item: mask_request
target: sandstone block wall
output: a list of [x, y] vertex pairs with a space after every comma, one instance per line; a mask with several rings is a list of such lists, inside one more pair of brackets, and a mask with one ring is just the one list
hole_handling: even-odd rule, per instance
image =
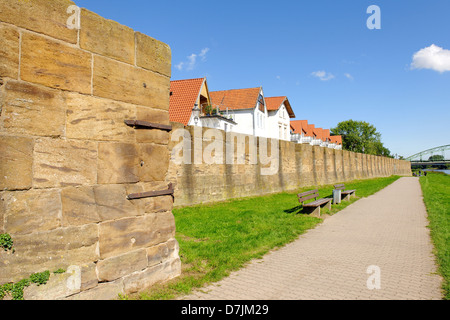
[[[258, 161], [254, 162], [250, 161], [251, 154], [248, 139], [242, 153], [238, 152], [237, 144], [239, 139], [235, 138], [233, 157], [234, 161], [233, 165], [224, 160], [221, 164], [207, 164], [203, 161], [177, 164], [172, 158], [169, 170], [171, 180], [175, 186], [175, 206], [184, 206], [202, 203], [215, 202], [235, 198], [295, 190], [301, 187], [339, 183], [356, 179], [364, 179], [394, 175], [411, 175], [410, 162], [388, 158], [320, 147], [284, 141], [279, 141], [279, 164], [275, 174], [267, 175], [261, 174], [262, 165], [258, 155]], [[186, 127], [186, 135], [191, 137], [190, 145], [186, 149], [191, 158], [198, 157], [202, 160], [202, 154], [208, 154], [215, 139], [210, 139], [201, 134], [196, 136], [192, 127]], [[230, 143], [230, 134], [222, 132], [222, 141], [224, 150]], [[172, 151], [183, 140], [177, 136], [171, 139], [170, 146]], [[183, 129], [182, 124], [172, 123], [174, 130]], [[245, 163], [238, 165], [237, 158], [245, 159]], [[242, 142], [244, 135], [235, 134]], [[209, 129], [203, 127], [203, 133]], [[256, 154], [260, 154], [258, 145]]]
[[111, 299], [119, 293], [129, 293], [179, 275], [181, 269], [175, 233], [172, 196], [127, 200], [130, 193], [168, 189], [169, 135], [167, 131], [135, 129], [124, 124], [125, 119], [144, 120], [161, 124], [169, 124], [169, 101], [171, 50], [166, 44], [84, 9], [80, 11], [81, 28], [69, 29], [67, 21], [72, 14], [67, 9], [76, 3], [66, 0], [1, 0], [0, 6], [0, 233], [10, 233], [14, 242], [14, 253], [0, 250], [0, 284], [18, 281], [33, 273], [73, 266], [81, 269], [81, 284], [67, 291], [65, 287], [66, 275], [52, 278], [53, 293], [28, 288], [24, 298]]

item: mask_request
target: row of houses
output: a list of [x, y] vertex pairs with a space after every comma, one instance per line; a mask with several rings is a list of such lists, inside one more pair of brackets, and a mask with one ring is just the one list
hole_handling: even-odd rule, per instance
[[198, 78], [190, 79], [171, 81], [169, 114], [171, 122], [179, 122], [186, 126], [197, 126], [218, 129], [228, 132], [233, 132], [256, 136], [308, 144], [337, 149], [342, 149], [342, 136], [331, 136], [329, 129], [316, 128], [313, 124], [308, 124], [308, 120], [290, 120], [296, 118], [287, 96], [271, 97], [265, 97], [262, 87], [216, 91], [209, 91], [206, 78]]

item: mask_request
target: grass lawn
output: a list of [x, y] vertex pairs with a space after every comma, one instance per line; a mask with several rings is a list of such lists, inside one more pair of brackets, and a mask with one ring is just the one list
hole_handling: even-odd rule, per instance
[[[199, 288], [208, 283], [218, 281], [242, 267], [252, 259], [259, 258], [271, 250], [282, 246], [297, 239], [299, 235], [314, 227], [323, 221], [321, 218], [312, 217], [302, 213], [296, 194], [302, 192], [314, 189], [314, 187], [308, 187], [291, 192], [287, 192], [258, 197], [245, 198], [212, 204], [173, 209], [177, 229], [176, 238], [180, 245], [180, 256], [182, 263], [182, 275], [178, 278], [161, 285], [157, 285], [148, 292], [144, 292], [124, 299], [171, 299], [181, 294], [189, 294], [193, 288]], [[345, 183], [347, 189], [356, 189], [357, 198], [366, 197], [382, 189], [399, 178], [397, 175], [392, 177], [350, 181]], [[332, 215], [358, 199], [349, 200], [338, 205], [332, 205], [332, 210], [320, 209], [323, 215]], [[332, 197], [333, 185], [319, 186], [319, 193], [321, 197]]]
[[440, 273], [444, 279], [443, 283], [444, 299], [450, 301], [450, 176], [443, 173], [428, 173], [427, 176], [420, 177], [420, 182], [428, 214], [428, 218], [430, 222], [429, 227], [431, 231], [431, 235], [435, 248], [435, 252]]

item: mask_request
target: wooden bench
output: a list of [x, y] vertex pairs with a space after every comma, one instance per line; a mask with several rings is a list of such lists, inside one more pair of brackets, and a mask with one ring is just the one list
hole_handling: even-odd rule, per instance
[[[313, 190], [298, 194], [298, 199], [304, 209], [309, 213], [313, 215], [316, 215], [320, 217], [320, 208], [321, 206], [325, 206], [329, 209], [331, 209], [331, 204], [332, 198], [326, 198], [316, 199], [319, 198], [319, 194], [317, 189], [316, 189], [314, 190]], [[303, 202], [314, 198], [316, 200], [315, 201], [307, 203]]]
[[356, 196], [356, 190], [345, 190], [345, 185], [343, 184], [338, 184], [333, 187], [337, 190], [341, 190], [341, 199], [344, 200], [350, 200], [351, 196]]

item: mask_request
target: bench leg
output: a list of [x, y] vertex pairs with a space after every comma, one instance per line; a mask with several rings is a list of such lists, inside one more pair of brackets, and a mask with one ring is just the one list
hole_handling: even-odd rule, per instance
[[351, 198], [351, 194], [345, 194], [347, 195], [343, 195], [342, 198], [343, 201], [349, 201]]
[[307, 207], [302, 210], [306, 211], [304, 212], [312, 216], [320, 217], [320, 206], [316, 206], [318, 207]]
[[327, 202], [324, 206], [325, 207], [330, 210], [331, 210], [331, 201]]

